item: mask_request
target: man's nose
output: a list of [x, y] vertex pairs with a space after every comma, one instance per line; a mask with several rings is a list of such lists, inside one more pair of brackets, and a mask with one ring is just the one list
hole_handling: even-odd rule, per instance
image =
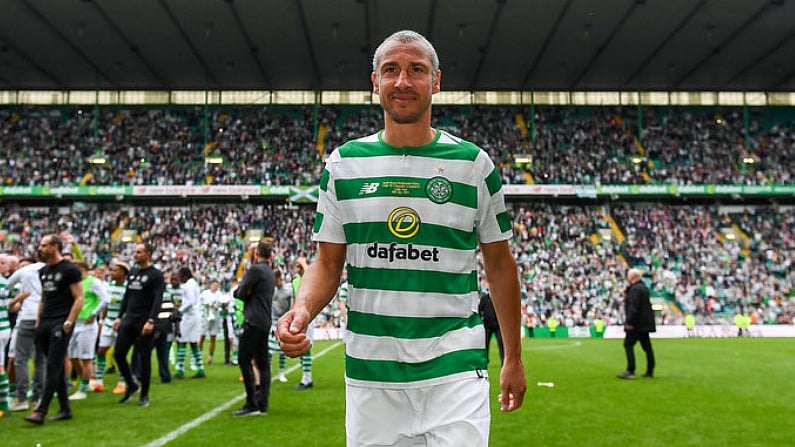
[[403, 70], [402, 69], [399, 73], [397, 78], [395, 84], [398, 87], [406, 87], [410, 85], [410, 81], [409, 76], [407, 71]]

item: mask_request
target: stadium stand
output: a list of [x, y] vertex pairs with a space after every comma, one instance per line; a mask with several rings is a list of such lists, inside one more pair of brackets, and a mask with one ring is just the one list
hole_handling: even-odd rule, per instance
[[[599, 315], [610, 323], [619, 323], [624, 269], [629, 265], [643, 267], [662, 304], [661, 322], [679, 322], [686, 311], [704, 318], [729, 318], [735, 310], [747, 310], [758, 323], [792, 322], [795, 315], [793, 296], [794, 219], [792, 207], [778, 207], [770, 202], [723, 204], [714, 199], [689, 204], [670, 196], [663, 202], [581, 199], [565, 202], [545, 195], [536, 199], [510, 198], [516, 233], [516, 257], [521, 269], [526, 309], [536, 315], [540, 327], [551, 314], [568, 326], [586, 325]], [[292, 106], [215, 108], [207, 113], [198, 108], [57, 108], [28, 106], [0, 109], [0, 163], [4, 187], [24, 185], [313, 185], [318, 182], [324, 154], [348, 139], [375, 131], [379, 123], [379, 108], [346, 106], [320, 108]], [[792, 114], [777, 109], [754, 109], [747, 120], [740, 109], [644, 108], [640, 120], [633, 108], [551, 107], [530, 110], [514, 107], [434, 107], [435, 123], [479, 144], [495, 159], [505, 184], [675, 184], [792, 185], [795, 172]], [[90, 263], [107, 263], [114, 258], [129, 259], [130, 248], [123, 235], [156, 242], [158, 266], [169, 272], [185, 262], [204, 279], [218, 277], [226, 288], [240, 270], [248, 230], [256, 229], [273, 238], [283, 266], [298, 256], [312, 256], [315, 248], [309, 238], [314, 215], [312, 206], [294, 206], [272, 199], [256, 203], [210, 203], [206, 201], [140, 199], [135, 203], [110, 199], [85, 202], [62, 201], [56, 206], [7, 199], [0, 208], [2, 251], [22, 255], [31, 254], [44, 232], [64, 231], [74, 235]], [[323, 126], [323, 142], [316, 141], [313, 122]], [[530, 156], [526, 165], [514, 162], [518, 152]], [[221, 156], [221, 164], [206, 163], [212, 156]], [[646, 124], [638, 138], [639, 121]], [[89, 163], [102, 156], [104, 163]]]
[[[254, 108], [241, 106], [204, 112], [199, 108], [138, 108], [112, 109], [23, 107], [0, 109], [0, 163], [3, 185], [164, 185], [221, 184], [316, 185], [322, 169], [322, 156], [348, 139], [377, 131], [379, 110], [373, 107], [322, 107], [317, 113], [312, 107], [280, 106]], [[521, 107], [434, 107], [434, 122], [462, 137], [479, 143], [498, 164], [505, 184], [725, 184], [748, 185], [791, 184], [795, 181], [793, 116], [785, 112], [754, 108], [747, 123], [741, 109], [644, 108], [641, 116], [632, 108], [548, 107], [531, 110]], [[323, 141], [316, 141], [315, 124], [323, 128]], [[517, 164], [514, 157], [521, 152], [531, 161]], [[206, 162], [217, 155], [220, 164]], [[532, 133], [527, 128], [530, 122], [534, 123]]]

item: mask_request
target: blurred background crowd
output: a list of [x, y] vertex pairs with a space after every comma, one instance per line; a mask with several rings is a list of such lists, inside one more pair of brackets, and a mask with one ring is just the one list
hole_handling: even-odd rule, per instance
[[[381, 124], [379, 107], [318, 107], [275, 106], [258, 108], [240, 106], [206, 111], [201, 108], [137, 108], [115, 109], [20, 107], [0, 110], [0, 173], [3, 185], [156, 185], [215, 184], [317, 185], [324, 155], [346, 140], [376, 132]], [[773, 108], [738, 109], [650, 107], [645, 109], [598, 107], [528, 107], [434, 106], [434, 125], [481, 145], [500, 168], [504, 183], [515, 184], [728, 184], [749, 185], [792, 184], [795, 180], [795, 112]], [[223, 162], [207, 164], [207, 158], [217, 156]], [[518, 154], [529, 161], [517, 165]], [[105, 163], [89, 163], [101, 157]]]
[[[687, 312], [704, 322], [728, 320], [737, 312], [747, 313], [755, 323], [792, 323], [795, 318], [795, 240], [795, 211], [789, 206], [707, 203], [561, 202], [543, 197], [533, 201], [509, 201], [515, 231], [514, 250], [521, 271], [524, 312], [537, 325], [544, 325], [551, 315], [567, 326], [585, 326], [602, 317], [608, 324], [620, 322], [626, 267], [642, 267], [655, 295], [667, 304], [660, 314], [660, 323], [680, 323]], [[317, 185], [325, 155], [346, 140], [375, 132], [382, 121], [377, 107], [276, 107], [238, 107], [207, 112], [198, 107], [98, 109], [20, 107], [0, 109], [0, 173], [3, 185], [144, 185], [222, 184]], [[476, 143], [491, 154], [506, 184], [725, 184], [748, 185], [792, 184], [795, 177], [795, 125], [788, 111], [771, 108], [748, 110], [683, 108], [581, 108], [441, 107], [433, 107], [435, 125]], [[43, 235], [54, 232], [71, 235], [91, 265], [106, 265], [113, 259], [131, 260], [132, 244], [121, 237], [125, 230], [156, 245], [156, 265], [168, 273], [187, 264], [203, 282], [218, 278], [226, 290], [244, 269], [248, 231], [257, 230], [274, 241], [277, 264], [289, 277], [297, 257], [313, 258], [315, 247], [310, 239], [315, 207], [269, 203], [165, 204], [98, 203], [47, 206], [5, 202], [0, 209], [0, 247], [5, 254], [30, 256]], [[220, 164], [207, 164], [207, 157], [221, 156]], [[517, 154], [527, 157], [527, 163], [516, 164]], [[730, 238], [721, 229], [733, 228]], [[89, 163], [102, 156], [104, 163]]]

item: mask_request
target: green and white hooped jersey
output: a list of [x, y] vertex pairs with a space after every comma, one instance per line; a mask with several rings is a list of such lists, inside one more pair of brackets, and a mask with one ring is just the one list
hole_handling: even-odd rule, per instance
[[127, 286], [126, 282], [120, 285], [115, 283], [113, 280], [108, 283], [108, 293], [111, 300], [106, 309], [107, 311], [106, 317], [103, 324], [104, 327], [110, 330], [112, 329], [112, 325], [114, 321], [118, 316], [120, 309], [122, 300], [126, 291]]
[[[7, 286], [7, 279], [0, 274], [0, 336], [8, 337], [11, 330], [9, 316], [9, 304], [11, 300]], [[0, 346], [0, 349], [4, 349], [4, 346]]]
[[423, 147], [397, 148], [382, 142], [380, 133], [348, 142], [331, 154], [322, 176], [313, 239], [317, 241], [347, 244], [348, 314], [346, 357], [346, 379], [356, 385], [403, 388], [442, 382], [486, 367], [483, 326], [477, 312], [478, 288], [476, 249], [479, 242], [487, 243], [511, 239], [512, 222], [506, 210], [499, 173], [486, 153], [473, 144], [440, 130], [435, 141]]
[[[183, 292], [180, 286], [175, 287], [168, 285], [165, 289], [164, 294], [168, 294], [170, 296], [170, 300], [177, 306], [181, 305], [182, 301]], [[164, 299], [165, 301], [165, 296]]]

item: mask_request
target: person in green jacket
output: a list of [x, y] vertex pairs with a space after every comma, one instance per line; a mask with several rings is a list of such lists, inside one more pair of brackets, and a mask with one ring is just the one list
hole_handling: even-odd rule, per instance
[[687, 337], [695, 337], [695, 331], [696, 321], [695, 317], [692, 313], [688, 313], [685, 317], [684, 322], [687, 333]]
[[550, 337], [554, 338], [556, 334], [556, 331], [558, 326], [558, 322], [554, 315], [550, 315], [547, 321], [547, 325], [550, 335]]
[[739, 311], [735, 314], [734, 319], [734, 323], [737, 329], [737, 336], [741, 338], [744, 334], [744, 332], [745, 318], [742, 312], [743, 311]]
[[599, 338], [603, 338], [606, 326], [605, 321], [600, 317], [602, 316], [597, 316], [594, 321], [593, 324], [594, 325], [595, 337]]
[[98, 321], [99, 317], [96, 310], [101, 302], [110, 302], [110, 297], [107, 286], [103, 280], [89, 274], [89, 265], [83, 261], [75, 261], [74, 264], [79, 268], [82, 278], [82, 286], [84, 293], [84, 304], [78, 315], [69, 344], [68, 353], [71, 361], [67, 366], [66, 370], [67, 378], [71, 373], [71, 367], [79, 372], [80, 380], [78, 390], [69, 396], [69, 400], [79, 400], [86, 399], [93, 370], [93, 360], [96, 353], [96, 344], [99, 333]]

